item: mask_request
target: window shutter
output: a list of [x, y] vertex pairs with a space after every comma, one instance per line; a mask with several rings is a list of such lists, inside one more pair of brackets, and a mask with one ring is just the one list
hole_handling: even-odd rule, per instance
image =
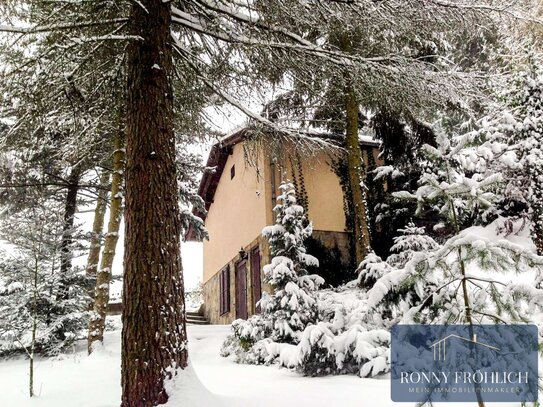
[[228, 267], [224, 270], [225, 276], [225, 296], [224, 294], [225, 302], [225, 308], [224, 312], [229, 312], [230, 310], [230, 274], [229, 267]]
[[219, 280], [220, 284], [220, 313], [221, 315], [225, 313], [230, 311], [230, 277], [229, 268], [227, 267], [220, 272]]

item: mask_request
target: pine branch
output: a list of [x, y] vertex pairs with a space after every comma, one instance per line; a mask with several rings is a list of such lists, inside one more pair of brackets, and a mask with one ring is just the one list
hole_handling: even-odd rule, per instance
[[20, 27], [4, 25], [0, 25], [0, 32], [20, 34], [29, 34], [44, 33], [56, 31], [69, 30], [77, 28], [85, 28], [98, 26], [112, 24], [122, 24], [128, 22], [129, 18], [116, 18], [114, 19], [67, 24], [55, 24], [30, 27]]

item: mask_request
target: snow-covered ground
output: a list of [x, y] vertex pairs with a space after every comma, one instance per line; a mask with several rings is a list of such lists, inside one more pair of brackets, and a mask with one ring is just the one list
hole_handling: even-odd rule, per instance
[[[219, 356], [220, 345], [230, 330], [229, 326], [188, 326], [191, 366], [176, 383], [169, 383], [171, 396], [167, 406], [200, 407], [275, 407], [279, 406], [314, 407], [329, 407], [333, 406], [352, 407], [368, 406], [381, 407], [397, 405], [390, 400], [390, 383], [387, 378], [375, 379], [361, 379], [355, 376], [343, 376], [312, 378], [301, 376], [293, 372], [275, 367], [240, 365]], [[54, 359], [38, 359], [36, 366], [36, 392], [38, 396], [33, 399], [28, 398], [28, 362], [23, 359], [0, 361], [0, 406], [19, 407], [118, 407], [120, 398], [120, 330], [106, 332], [105, 347], [87, 358], [83, 342], [73, 352]], [[512, 405], [500, 403], [499, 407], [508, 407]], [[114, 317], [117, 326], [119, 317]]]

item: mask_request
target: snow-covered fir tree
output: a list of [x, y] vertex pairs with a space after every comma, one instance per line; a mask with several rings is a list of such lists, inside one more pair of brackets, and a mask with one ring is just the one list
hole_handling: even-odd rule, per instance
[[373, 252], [369, 254], [363, 262], [359, 266], [357, 271], [358, 275], [358, 285], [363, 288], [371, 288], [377, 280], [396, 268], [403, 267], [415, 254], [420, 252], [427, 253], [436, 250], [439, 245], [433, 238], [427, 235], [424, 227], [418, 227], [411, 221], [405, 228], [397, 230], [401, 234], [393, 239], [394, 244], [391, 248], [392, 253], [385, 261]]
[[387, 263], [394, 267], [402, 267], [418, 252], [429, 252], [435, 250], [438, 246], [437, 242], [432, 237], [427, 235], [424, 227], [417, 227], [412, 221], [403, 229], [398, 230], [401, 234], [393, 239], [394, 244], [391, 248], [392, 253], [387, 259]]
[[88, 321], [87, 309], [89, 301], [86, 291], [85, 277], [81, 270], [73, 268], [62, 274], [59, 272], [62, 236], [62, 212], [53, 204], [40, 204], [11, 216], [3, 221], [3, 238], [9, 238], [11, 245], [9, 251], [3, 252], [0, 264], [0, 356], [15, 353], [24, 353], [32, 360], [35, 353], [47, 355], [57, 355], [80, 339]]
[[[517, 243], [496, 235], [495, 230], [488, 232], [489, 228], [499, 229], [507, 219], [497, 217], [500, 213], [497, 205], [504, 193], [504, 183], [502, 174], [489, 172], [488, 167], [474, 168], [473, 163], [480, 158], [472, 152], [475, 144], [480, 140], [470, 137], [459, 137], [453, 142], [441, 131], [437, 147], [424, 146], [429, 163], [427, 170], [420, 180], [420, 185], [415, 194], [403, 193], [396, 194], [403, 199], [416, 199], [420, 211], [429, 208], [433, 209], [454, 232], [442, 245], [429, 252], [418, 251], [403, 265], [399, 265], [379, 279], [368, 293], [369, 308], [388, 309], [394, 321], [432, 323], [509, 323], [515, 321], [529, 321], [533, 319], [533, 305], [541, 307], [541, 294], [539, 289], [543, 259], [533, 252], [529, 242]], [[535, 283], [526, 285], [517, 282], [519, 273]]]
[[282, 183], [280, 187], [281, 193], [277, 199], [277, 204], [274, 210], [276, 214], [276, 223], [263, 229], [263, 235], [268, 238], [272, 258], [270, 264], [264, 266], [264, 279], [274, 290], [273, 294], [264, 293], [260, 302], [261, 314], [253, 316], [247, 320], [235, 320], [232, 325], [234, 333], [227, 341], [222, 353], [227, 354], [235, 350], [240, 358], [250, 362], [263, 362], [260, 348], [257, 342], [264, 339], [282, 343], [298, 343], [305, 327], [316, 322], [318, 311], [314, 291], [325, 282], [320, 276], [307, 274], [307, 266], [318, 266], [318, 260], [306, 252], [304, 242], [312, 233], [312, 225], [307, 221], [303, 207], [297, 204], [294, 188], [291, 183]]
[[479, 137], [485, 142], [473, 152], [480, 157], [471, 165], [475, 167], [484, 167], [504, 173], [507, 179], [505, 195], [502, 202], [504, 209], [518, 216], [525, 216], [530, 219], [532, 237], [540, 255], [543, 255], [543, 71], [535, 60], [530, 59], [509, 82], [507, 90], [500, 92], [501, 105], [494, 106], [482, 120], [478, 131], [473, 133], [472, 137]]
[[276, 215], [276, 224], [263, 229], [263, 235], [268, 238], [272, 259], [270, 264], [263, 267], [266, 282], [275, 288], [273, 296], [264, 294], [260, 304], [263, 313], [273, 315], [273, 329], [270, 337], [274, 340], [281, 342], [298, 342], [300, 333], [309, 323], [314, 322], [317, 311], [316, 302], [312, 293], [325, 281], [317, 275], [308, 275], [306, 267], [319, 265], [318, 260], [313, 256], [306, 253], [304, 241], [312, 235], [312, 224], [307, 221], [303, 207], [297, 204], [295, 192], [293, 185], [289, 183], [284, 183], [280, 186], [281, 194], [278, 198], [278, 204], [275, 209]]

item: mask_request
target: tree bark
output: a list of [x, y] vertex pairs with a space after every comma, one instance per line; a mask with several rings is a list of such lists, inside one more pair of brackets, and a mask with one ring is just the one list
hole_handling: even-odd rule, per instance
[[59, 298], [66, 298], [68, 291], [67, 283], [63, 280], [65, 274], [72, 268], [72, 250], [75, 216], [77, 209], [77, 197], [79, 189], [80, 171], [76, 166], [71, 171], [70, 175], [68, 178], [67, 192], [65, 202], [64, 221], [61, 244], [60, 247], [60, 270]]
[[93, 314], [89, 322], [88, 345], [88, 354], [92, 353], [93, 347], [93, 343], [97, 341], [103, 342], [103, 334], [105, 329], [106, 313], [109, 301], [110, 285], [112, 274], [112, 267], [119, 235], [119, 229], [122, 216], [122, 186], [123, 180], [125, 159], [124, 140], [123, 134], [120, 132], [114, 137], [113, 168], [111, 190], [111, 203], [107, 233], [105, 237], [103, 252], [99, 270], [96, 274], [96, 278], [93, 309]]
[[[360, 264], [371, 250], [370, 231], [368, 221], [366, 194], [364, 183], [367, 177], [365, 164], [363, 158], [359, 140], [359, 104], [353, 84], [351, 72], [345, 70], [344, 75], [345, 84], [344, 93], [345, 121], [346, 120], [344, 147], [346, 151], [348, 188], [350, 192], [349, 203], [349, 208], [352, 213], [354, 254], [357, 265]], [[354, 40], [351, 33], [338, 31], [333, 41], [336, 42], [343, 52], [349, 53], [353, 53], [353, 44]]]
[[[99, 263], [100, 257], [102, 235], [107, 204], [108, 193], [106, 189], [99, 189], [94, 215], [93, 225], [91, 235], [89, 252], [86, 270], [86, 276], [90, 279], [95, 279]], [[104, 170], [100, 177], [100, 186], [105, 187], [108, 183], [110, 178], [109, 171]], [[89, 293], [92, 299], [94, 296], [94, 288], [93, 286], [91, 292]], [[89, 308], [93, 309], [93, 303]]]
[[141, 41], [131, 41], [128, 51], [127, 117], [126, 149], [127, 147], [125, 230], [125, 270], [123, 291], [122, 372], [122, 407], [146, 407], [165, 403], [169, 399], [163, 383], [187, 365], [187, 347], [180, 241], [181, 229], [175, 159], [175, 137], [173, 128], [172, 61], [171, 32], [171, 3], [160, 0], [141, 0], [133, 4], [130, 21], [132, 34], [141, 37]]
[[347, 157], [347, 163], [348, 179], [351, 195], [351, 207], [353, 219], [353, 235], [355, 258], [357, 264], [360, 264], [371, 250], [370, 231], [368, 226], [366, 200], [366, 195], [363, 183], [366, 177], [365, 173], [366, 169], [363, 159], [359, 139], [359, 107], [353, 87], [349, 84], [345, 90], [346, 127], [345, 142], [345, 146]]
[[543, 256], [543, 205], [540, 201], [532, 205], [533, 214], [532, 215], [532, 223], [531, 230], [532, 238], [536, 247], [537, 253], [539, 256]]

